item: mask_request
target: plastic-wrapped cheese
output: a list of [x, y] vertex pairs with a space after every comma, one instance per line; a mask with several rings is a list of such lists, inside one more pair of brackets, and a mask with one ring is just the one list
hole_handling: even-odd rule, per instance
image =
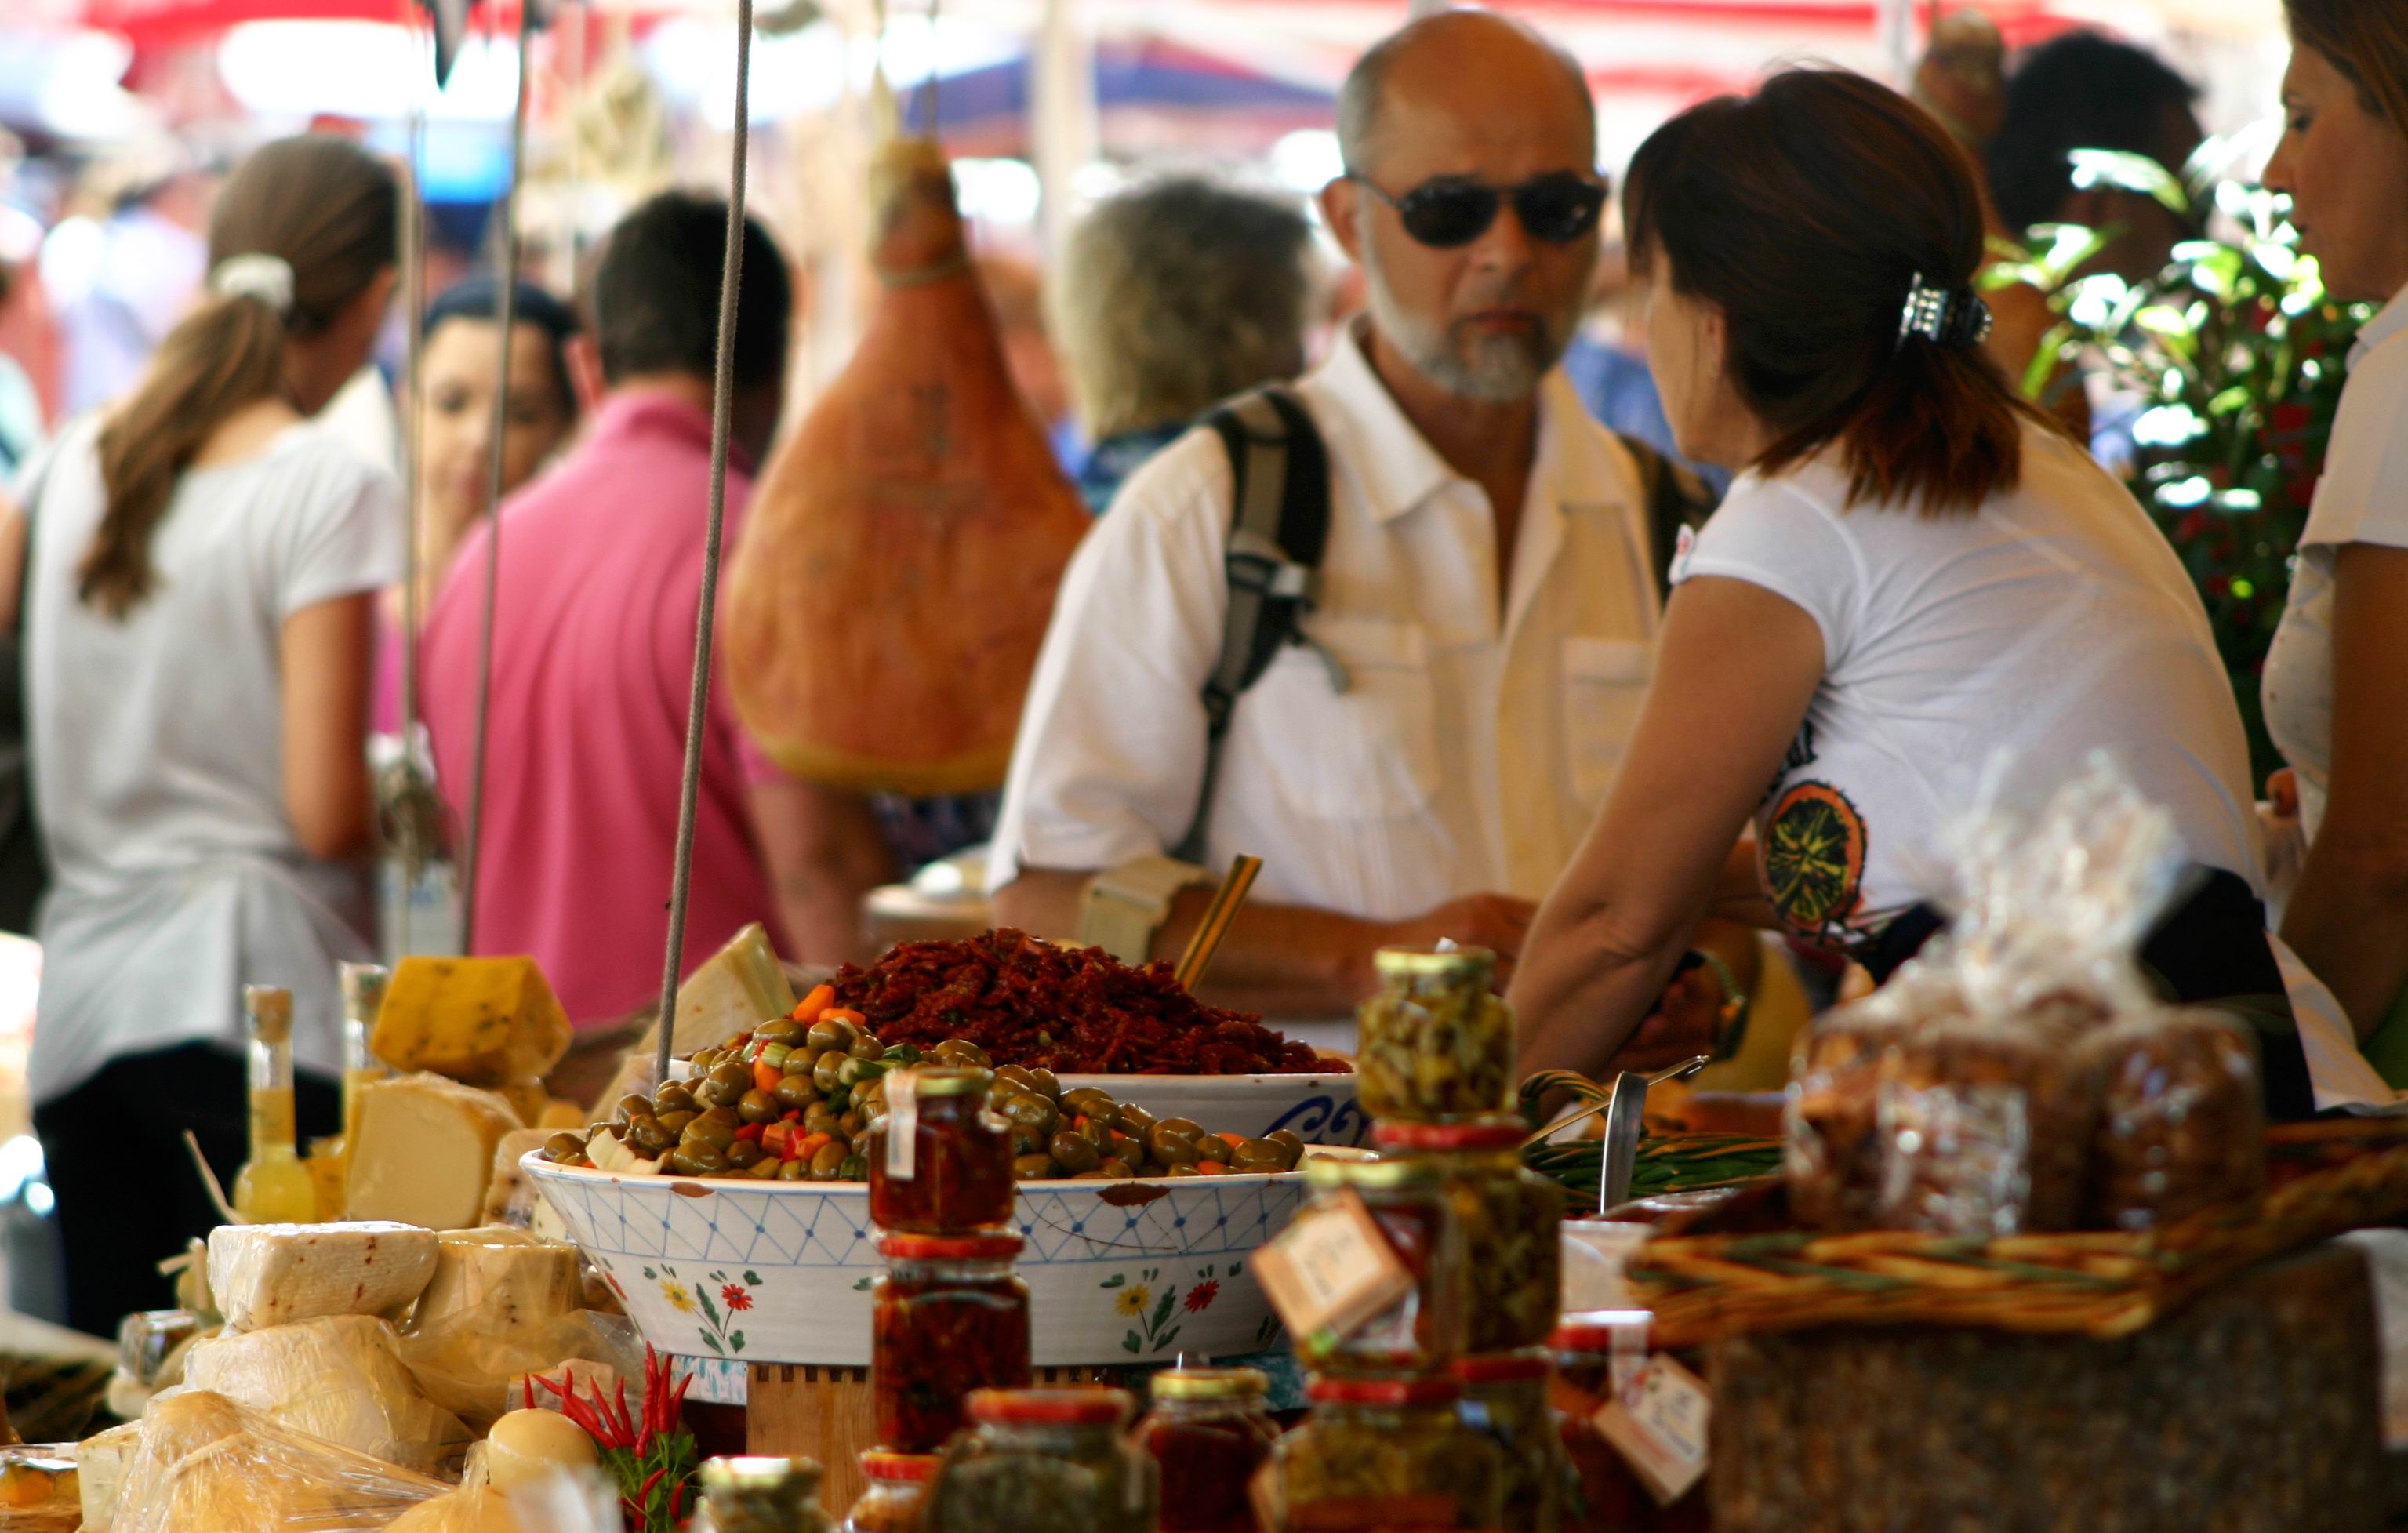
[[410, 1328], [421, 1333], [449, 1323], [465, 1323], [493, 1337], [519, 1337], [575, 1310], [580, 1290], [578, 1252], [574, 1246], [538, 1239], [518, 1228], [494, 1227], [451, 1231], [438, 1236], [435, 1270], [420, 1299]]
[[141, 1424], [137, 1421], [105, 1431], [80, 1443], [76, 1454], [83, 1530], [87, 1533], [109, 1533], [132, 1457], [140, 1444]]
[[328, 1225], [222, 1225], [212, 1232], [208, 1246], [209, 1291], [231, 1328], [246, 1332], [333, 1315], [380, 1314], [410, 1301], [425, 1287], [437, 1266], [437, 1240], [428, 1229], [403, 1223], [365, 1221]]
[[146, 1416], [109, 1526], [109, 1533], [345, 1533], [384, 1528], [408, 1509], [450, 1489], [441, 1482], [285, 1427], [220, 1394], [198, 1389], [159, 1398]]
[[525, 1533], [525, 1525], [513, 1513], [508, 1497], [494, 1489], [466, 1487], [418, 1504], [387, 1526], [381, 1533]]
[[535, 1211], [541, 1203], [541, 1195], [519, 1164], [527, 1153], [541, 1149], [557, 1129], [532, 1127], [505, 1134], [495, 1146], [480, 1223], [486, 1226], [514, 1226], [525, 1229], [533, 1224]]
[[523, 1126], [501, 1097], [429, 1073], [365, 1085], [358, 1094], [358, 1120], [352, 1137], [347, 1208], [354, 1218], [394, 1220], [437, 1230], [473, 1227], [480, 1222], [496, 1147], [505, 1136]]
[[371, 1317], [351, 1315], [322, 1318], [255, 1332], [228, 1334], [194, 1349], [186, 1369], [189, 1383], [258, 1411], [272, 1423], [419, 1472], [431, 1472], [472, 1435], [459, 1418], [432, 1402], [399, 1358], [395, 1333], [387, 1323]]
[[571, 1024], [538, 964], [528, 957], [445, 958], [408, 955], [396, 967], [370, 1040], [374, 1054], [397, 1069], [431, 1071], [473, 1085], [498, 1087], [540, 1077], [559, 1062], [571, 1042]]

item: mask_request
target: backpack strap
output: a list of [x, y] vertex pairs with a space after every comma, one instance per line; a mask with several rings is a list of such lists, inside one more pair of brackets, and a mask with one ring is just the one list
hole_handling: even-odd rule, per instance
[[[1201, 863], [1224, 746], [1238, 698], [1264, 674], [1284, 644], [1306, 642], [1300, 623], [1315, 604], [1329, 523], [1329, 469], [1326, 447], [1309, 415], [1292, 394], [1279, 386], [1266, 386], [1232, 399], [1210, 411], [1204, 423], [1220, 437], [1230, 460], [1234, 483], [1232, 524], [1224, 563], [1228, 599], [1222, 654], [1201, 691], [1208, 722], [1206, 763], [1196, 815], [1172, 855], [1183, 861]], [[1333, 685], [1344, 691], [1345, 674], [1332, 663]]]

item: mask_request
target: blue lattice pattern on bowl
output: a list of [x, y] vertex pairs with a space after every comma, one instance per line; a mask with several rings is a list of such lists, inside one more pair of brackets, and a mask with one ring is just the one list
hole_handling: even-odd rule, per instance
[[[649, 1341], [665, 1352], [768, 1363], [867, 1364], [872, 1281], [881, 1270], [864, 1183], [695, 1181], [555, 1166], [535, 1151], [521, 1163], [585, 1253], [603, 1272]], [[1223, 1355], [1262, 1349], [1277, 1337], [1277, 1325], [1249, 1269], [1253, 1254], [1292, 1218], [1306, 1195], [1300, 1172], [1134, 1182], [1023, 1182], [1013, 1221], [1026, 1242], [1017, 1270], [1030, 1289], [1034, 1361], [1044, 1366], [1144, 1362], [1187, 1354]]]

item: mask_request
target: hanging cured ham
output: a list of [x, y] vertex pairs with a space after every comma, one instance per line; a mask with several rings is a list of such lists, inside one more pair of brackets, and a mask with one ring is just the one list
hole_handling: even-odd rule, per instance
[[766, 467], [731, 564], [724, 652], [738, 712], [769, 754], [796, 775], [839, 786], [924, 794], [984, 789], [1001, 782], [1021, 705], [1060, 577], [1090, 518], [1056, 465], [1044, 434], [1009, 379], [995, 322], [971, 269], [946, 164], [934, 144], [904, 141], [882, 150], [872, 181], [880, 218], [874, 257], [883, 290], [853, 358]]

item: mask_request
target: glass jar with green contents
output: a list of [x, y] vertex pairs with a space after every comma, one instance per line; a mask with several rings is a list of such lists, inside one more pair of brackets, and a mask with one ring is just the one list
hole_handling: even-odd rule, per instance
[[1441, 1120], [1508, 1112], [1514, 1105], [1514, 1021], [1511, 1007], [1492, 992], [1496, 956], [1486, 949], [1431, 950], [1384, 947], [1374, 956], [1382, 988], [1358, 1010], [1356, 1072], [1362, 1110], [1375, 1119]]
[[1448, 1204], [1463, 1225], [1469, 1294], [1467, 1349], [1473, 1354], [1501, 1353], [1542, 1344], [1556, 1327], [1562, 1285], [1562, 1193], [1558, 1184], [1525, 1167], [1520, 1151], [1529, 1132], [1519, 1118], [1496, 1118], [1457, 1124], [1379, 1123], [1373, 1139], [1385, 1157], [1427, 1166], [1439, 1176]]
[[709, 1459], [699, 1472], [709, 1524], [712, 1533], [833, 1533], [818, 1501], [822, 1466], [809, 1458], [743, 1456]]
[[1336, 1533], [1352, 1529], [1496, 1529], [1501, 1526], [1504, 1454], [1491, 1438], [1465, 1424], [1457, 1412], [1463, 1386], [1452, 1377], [1340, 1376], [1316, 1376], [1309, 1386], [1313, 1413], [1277, 1443], [1273, 1455], [1275, 1496], [1282, 1526]]
[[1469, 1350], [1469, 1267], [1475, 1257], [1440, 1167], [1425, 1160], [1345, 1161], [1312, 1157], [1305, 1162], [1308, 1184], [1317, 1195], [1311, 1217], [1331, 1214], [1350, 1197], [1357, 1197], [1382, 1238], [1413, 1282], [1389, 1307], [1341, 1334], [1326, 1329], [1294, 1338], [1295, 1350], [1309, 1367], [1407, 1372], [1439, 1369]]
[[844, 1533], [920, 1533], [927, 1493], [940, 1459], [935, 1455], [898, 1453], [881, 1448], [864, 1452], [858, 1457], [867, 1486], [849, 1512]]
[[974, 1427], [948, 1447], [928, 1496], [921, 1526], [925, 1533], [996, 1533], [1005, 1529], [1042, 1530], [1046, 1533], [1154, 1533], [1156, 1524], [1156, 1479], [1153, 1461], [1124, 1436], [1135, 1405], [1127, 1392], [1098, 1386], [974, 1391], [967, 1403]]
[[1564, 1442], [1562, 1423], [1549, 1397], [1551, 1360], [1544, 1351], [1528, 1350], [1461, 1358], [1451, 1370], [1466, 1390], [1459, 1411], [1467, 1424], [1487, 1434], [1504, 1453], [1501, 1533], [1555, 1533], [1563, 1526], [1576, 1479]]

